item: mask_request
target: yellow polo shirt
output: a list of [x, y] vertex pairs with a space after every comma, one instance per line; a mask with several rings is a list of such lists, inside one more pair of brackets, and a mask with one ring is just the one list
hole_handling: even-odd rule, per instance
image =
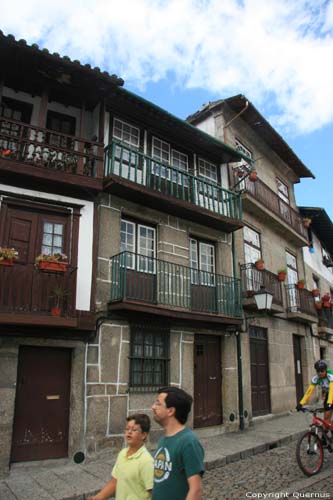
[[153, 458], [144, 445], [136, 452], [136, 453], [128, 457], [127, 454], [128, 447], [121, 450], [118, 456], [112, 471], [112, 475], [117, 481], [116, 496], [116, 500], [146, 500], [150, 498], [147, 490], [152, 490], [153, 486], [153, 479], [154, 469]]

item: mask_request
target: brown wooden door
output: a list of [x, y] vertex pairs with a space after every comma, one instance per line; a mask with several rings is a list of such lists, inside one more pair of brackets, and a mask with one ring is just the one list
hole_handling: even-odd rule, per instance
[[196, 335], [194, 347], [194, 427], [204, 427], [214, 425], [218, 425], [222, 423], [222, 404], [221, 381], [221, 354], [220, 337], [207, 335]]
[[253, 417], [270, 413], [270, 394], [269, 373], [268, 356], [267, 333], [265, 329], [257, 327], [250, 327], [250, 351], [251, 373], [251, 388], [252, 410]]
[[0, 269], [3, 275], [0, 281], [0, 303], [5, 310], [22, 312], [31, 310], [33, 289], [34, 264], [34, 260], [36, 256], [36, 244], [38, 221], [38, 214], [13, 207], [8, 207], [5, 223], [4, 234], [4, 245], [16, 249], [19, 254], [19, 259], [15, 261], [15, 265], [7, 270]]
[[18, 371], [12, 447], [12, 462], [68, 457], [68, 435], [70, 388], [71, 354], [70, 349], [38, 347], [25, 347], [20, 347], [18, 365]]
[[[65, 305], [74, 303], [75, 284], [69, 273], [48, 273], [39, 271], [35, 264], [36, 257], [41, 253], [52, 253], [52, 241], [55, 241], [55, 236], [46, 232], [47, 225], [59, 224], [63, 229], [63, 233], [59, 247], [62, 252], [68, 255], [70, 235], [69, 215], [64, 214], [58, 214], [34, 210], [27, 207], [19, 206], [14, 203], [8, 203], [4, 211], [0, 240], [6, 246], [15, 248], [19, 254], [19, 258], [13, 267], [6, 268], [0, 267], [0, 303], [3, 310], [11, 312], [32, 312], [49, 313], [51, 306], [54, 305], [53, 290], [57, 287], [62, 287], [65, 292], [65, 299], [62, 305], [64, 311], [70, 311]], [[48, 238], [50, 238], [51, 245], [47, 247]]]
[[294, 358], [295, 374], [296, 396], [296, 403], [299, 402], [303, 395], [303, 384], [302, 369], [301, 346], [301, 337], [293, 334], [293, 344]]

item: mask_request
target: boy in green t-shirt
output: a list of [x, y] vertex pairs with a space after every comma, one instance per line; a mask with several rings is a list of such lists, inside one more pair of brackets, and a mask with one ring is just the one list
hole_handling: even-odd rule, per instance
[[125, 436], [128, 446], [119, 452], [115, 465], [112, 470], [112, 478], [97, 495], [88, 497], [88, 500], [105, 500], [115, 495], [116, 500], [125, 500], [129, 499], [142, 500], [150, 500], [153, 483], [153, 458], [146, 448], [144, 444], [150, 429], [150, 420], [147, 414], [133, 414], [126, 418], [127, 424], [125, 430]]
[[202, 500], [202, 475], [204, 471], [204, 451], [195, 434], [185, 426], [192, 403], [192, 397], [183, 390], [176, 387], [162, 387], [158, 392], [158, 396], [152, 407], [155, 421], [164, 428], [164, 436], [159, 440], [154, 457], [154, 477], [153, 500], [184, 500], [189, 497], [193, 500]]

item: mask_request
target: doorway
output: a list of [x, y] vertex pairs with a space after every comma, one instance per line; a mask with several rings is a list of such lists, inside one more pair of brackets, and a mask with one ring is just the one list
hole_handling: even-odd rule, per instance
[[293, 335], [293, 347], [294, 357], [295, 375], [296, 397], [296, 403], [298, 403], [303, 396], [303, 383], [302, 368], [301, 345], [301, 337], [297, 335]]
[[68, 437], [70, 393], [71, 349], [42, 347], [21, 346], [19, 350], [17, 382], [11, 461], [13, 462], [63, 458], [68, 456]]
[[216, 425], [222, 424], [222, 404], [221, 381], [221, 340], [219, 336], [203, 335], [195, 335], [194, 352], [194, 428]]
[[271, 410], [270, 397], [269, 369], [268, 358], [268, 352], [267, 329], [251, 326], [249, 330], [250, 338], [250, 351], [251, 373], [251, 389], [252, 411], [253, 417], [269, 414]]

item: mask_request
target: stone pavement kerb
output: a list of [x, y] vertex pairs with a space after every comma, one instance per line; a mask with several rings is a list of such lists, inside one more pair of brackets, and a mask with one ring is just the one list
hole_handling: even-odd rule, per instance
[[[45, 465], [31, 463], [13, 467], [8, 476], [0, 481], [0, 500], [86, 500], [88, 496], [97, 492], [110, 478], [111, 469], [115, 459], [115, 453], [105, 452], [93, 460], [86, 460], [83, 464], [77, 465], [72, 462], [63, 464], [58, 462], [52, 466], [50, 462]], [[234, 462], [250, 456], [288, 443], [296, 439], [305, 431], [309, 424], [309, 416], [302, 413], [291, 412], [281, 416], [255, 419], [252, 425], [248, 429], [234, 433], [227, 433], [206, 437], [201, 437], [202, 433], [198, 433], [205, 450], [205, 464], [208, 469]]]

